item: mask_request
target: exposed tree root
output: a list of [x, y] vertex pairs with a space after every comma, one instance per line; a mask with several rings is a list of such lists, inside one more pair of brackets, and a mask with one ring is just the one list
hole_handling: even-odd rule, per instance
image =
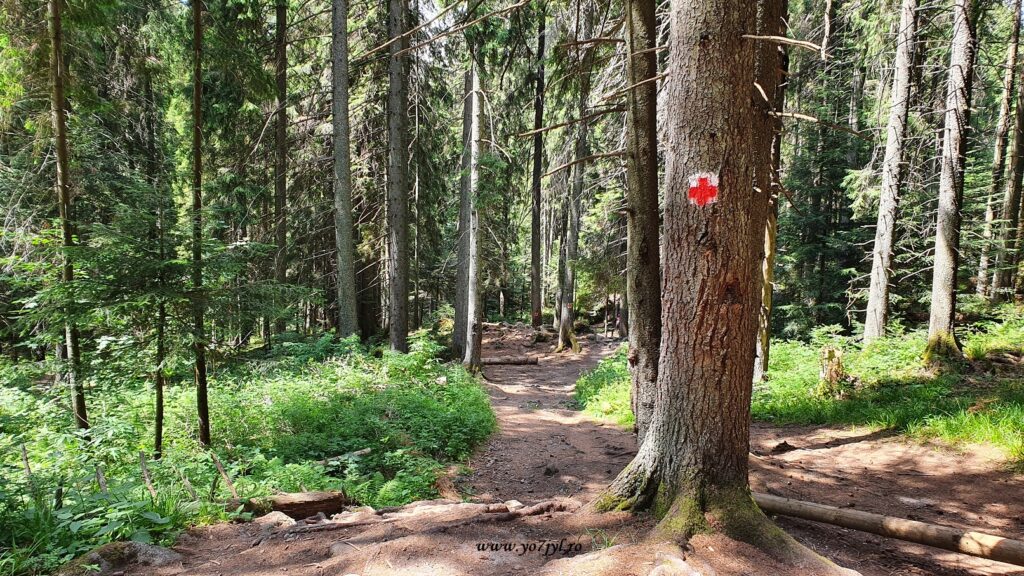
[[588, 505], [593, 510], [597, 512], [624, 511], [633, 511], [647, 509], [655, 499], [658, 483], [656, 468], [649, 456], [643, 457], [639, 453], [636, 458], [616, 477], [612, 484]]
[[[838, 566], [800, 543], [778, 527], [756, 506], [747, 488], [732, 488], [711, 490], [686, 490], [676, 495], [651, 535], [655, 540], [680, 542], [698, 534], [720, 533], [734, 540], [749, 544], [785, 564], [804, 569], [809, 573], [824, 576], [851, 576], [859, 573]], [[659, 495], [660, 502], [665, 495]]]

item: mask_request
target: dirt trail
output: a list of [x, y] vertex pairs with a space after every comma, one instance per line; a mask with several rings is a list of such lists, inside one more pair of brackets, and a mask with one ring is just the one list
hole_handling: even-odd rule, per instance
[[[473, 503], [434, 502], [417, 504], [395, 511], [354, 510], [311, 525], [273, 516], [250, 524], [222, 524], [188, 531], [174, 548], [185, 556], [181, 564], [159, 568], [132, 566], [127, 574], [218, 576], [259, 576], [275, 574], [359, 576], [575, 574], [593, 576], [672, 574], [744, 575], [803, 576], [812, 572], [780, 566], [755, 549], [720, 537], [696, 537], [686, 551], [639, 543], [653, 523], [648, 516], [619, 513], [594, 515], [579, 510], [627, 464], [637, 448], [632, 432], [588, 419], [575, 409], [572, 389], [578, 376], [615, 351], [620, 342], [583, 337], [581, 354], [553, 354], [549, 343], [531, 344], [531, 329], [490, 326], [485, 336], [485, 357], [520, 354], [538, 357], [538, 365], [486, 367], [484, 375], [501, 430], [471, 459], [472, 474], [456, 481]], [[956, 526], [969, 527], [1016, 538], [1024, 534], [1024, 479], [1002, 470], [997, 457], [981, 449], [958, 454], [935, 446], [911, 443], [882, 433], [814, 427], [775, 427], [755, 423], [752, 432], [751, 481], [755, 490], [824, 503]], [[1023, 569], [825, 525], [780, 518], [779, 525], [820, 553], [867, 576], [912, 575], [957, 576], [971, 574], [1024, 576]], [[513, 499], [527, 505], [544, 502], [528, 515], [518, 517]], [[684, 559], [690, 565], [675, 572], [664, 567]], [[480, 549], [490, 543], [512, 549]], [[565, 557], [597, 551], [574, 561]]]
[[587, 502], [629, 462], [636, 450], [635, 437], [616, 427], [589, 419], [575, 408], [574, 385], [579, 376], [616, 351], [621, 342], [598, 337], [582, 338], [580, 354], [551, 354], [549, 343], [530, 344], [531, 336], [526, 332], [512, 328], [497, 328], [486, 333], [485, 355], [518, 355], [538, 357], [539, 365], [488, 366], [483, 369], [492, 405], [498, 418], [500, 430], [472, 460], [470, 466], [474, 471], [466, 486], [471, 496], [482, 501], [517, 499], [527, 503], [558, 497], [572, 497], [581, 502]]

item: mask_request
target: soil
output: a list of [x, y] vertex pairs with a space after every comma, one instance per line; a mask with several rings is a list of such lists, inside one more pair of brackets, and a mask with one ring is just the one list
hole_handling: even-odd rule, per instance
[[[581, 510], [629, 461], [637, 448], [631, 431], [591, 419], [578, 411], [571, 392], [578, 376], [615, 351], [621, 342], [594, 335], [581, 337], [582, 353], [553, 354], [551, 342], [533, 343], [533, 330], [521, 327], [487, 325], [484, 356], [528, 355], [540, 359], [537, 365], [486, 366], [483, 373], [501, 429], [469, 462], [472, 473], [453, 481], [469, 502], [439, 501], [417, 503], [395, 510], [354, 509], [330, 518], [295, 522], [277, 512], [249, 524], [222, 524], [189, 530], [174, 549], [185, 557], [180, 564], [158, 568], [135, 566], [127, 574], [190, 575], [460, 575], [579, 574], [612, 576], [670, 574], [803, 576], [812, 572], [781, 566], [755, 549], [720, 536], [693, 538], [686, 548], [643, 541], [653, 522], [648, 516], [619, 513], [594, 515]], [[822, 503], [987, 532], [1019, 539], [1024, 535], [1024, 478], [1005, 470], [998, 454], [979, 448], [957, 451], [872, 430], [817, 427], [777, 427], [755, 423], [751, 431], [751, 482], [754, 490]], [[1024, 575], [1021, 568], [836, 527], [779, 517], [777, 523], [797, 539], [832, 561], [866, 575]]]

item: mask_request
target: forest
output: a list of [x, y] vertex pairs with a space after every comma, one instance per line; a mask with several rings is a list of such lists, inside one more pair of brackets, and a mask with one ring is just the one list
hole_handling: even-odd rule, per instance
[[1023, 0], [223, 0], [0, 0], [0, 574], [551, 574], [1018, 574], [1024, 564], [1024, 180], [1024, 56], [1019, 53]]

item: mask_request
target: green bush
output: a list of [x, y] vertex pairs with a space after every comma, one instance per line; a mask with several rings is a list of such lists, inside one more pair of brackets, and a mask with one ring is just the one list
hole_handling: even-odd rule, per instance
[[636, 423], [631, 409], [630, 388], [630, 381], [626, 355], [628, 347], [624, 344], [614, 355], [601, 361], [593, 370], [581, 376], [575, 386], [575, 399], [585, 412], [603, 419], [611, 421], [619, 425], [631, 428]]
[[[461, 366], [438, 361], [440, 346], [424, 334], [418, 334], [408, 355], [362, 347], [356, 340], [335, 341], [328, 335], [309, 342], [290, 336], [276, 342], [272, 354], [255, 353], [223, 363], [209, 378], [213, 446], [242, 498], [257, 497], [280, 491], [341, 489], [361, 503], [374, 506], [397, 505], [435, 496], [436, 475], [450, 463], [461, 461], [496, 428], [486, 392]], [[95, 379], [89, 391], [91, 428], [87, 434], [73, 430], [64, 388], [47, 386], [30, 364], [0, 366], [0, 574], [41, 574], [99, 544], [126, 538], [167, 544], [186, 526], [236, 516], [223, 508], [230, 495], [206, 451], [196, 443], [194, 390], [187, 379], [167, 388], [164, 458], [152, 460], [153, 392], [148, 383], [132, 375], [124, 381]], [[158, 494], [154, 501], [143, 483], [139, 460], [140, 450], [147, 455], [147, 466]], [[109, 487], [105, 494], [99, 489], [97, 469], [101, 469]], [[24, 445], [32, 474], [26, 475], [20, 457]]]

